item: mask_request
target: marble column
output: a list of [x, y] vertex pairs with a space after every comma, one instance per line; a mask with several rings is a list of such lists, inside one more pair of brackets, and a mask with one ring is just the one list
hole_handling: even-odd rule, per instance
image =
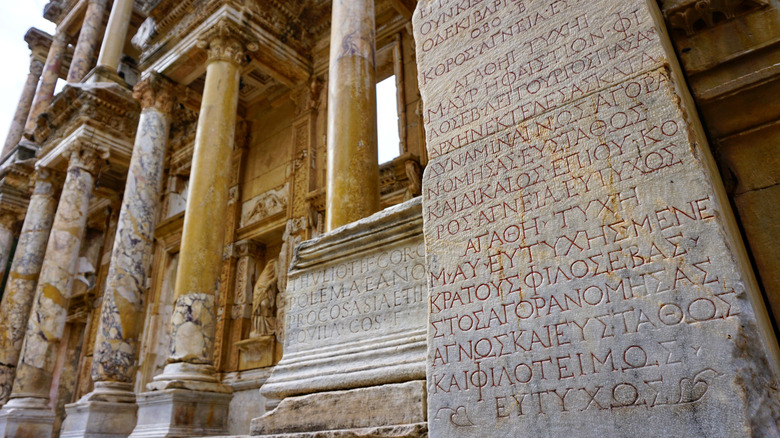
[[376, 87], [374, 0], [334, 0], [332, 7], [328, 104], [326, 227], [331, 230], [368, 216], [379, 210], [379, 173], [377, 145]]
[[105, 32], [97, 63], [98, 69], [104, 69], [109, 73], [116, 73], [118, 68], [123, 51], [130, 21], [133, 9], [134, 0], [114, 0]]
[[209, 52], [204, 89], [195, 140], [187, 206], [185, 212], [180, 253], [175, 288], [175, 301], [171, 324], [171, 343], [168, 361], [163, 374], [154, 379], [161, 382], [173, 380], [190, 380], [208, 382], [217, 382], [213, 365], [213, 349], [215, 333], [215, 296], [220, 276], [224, 238], [224, 216], [227, 206], [231, 172], [231, 154], [233, 148], [238, 100], [240, 68], [245, 56], [246, 45], [231, 25], [222, 21], [200, 45]]
[[56, 174], [49, 169], [38, 168], [34, 177], [35, 183], [12, 263], [8, 280], [0, 305], [0, 403], [5, 403], [10, 393], [30, 311], [33, 302], [34, 294], [52, 224], [57, 203], [59, 182]]
[[0, 412], [0, 437], [13, 436], [48, 436], [51, 432], [54, 414], [50, 406], [49, 394], [57, 355], [57, 349], [65, 328], [68, 301], [87, 219], [87, 210], [96, 174], [104, 160], [99, 151], [89, 145], [80, 144], [72, 146], [69, 152], [69, 166], [47, 246], [23, 343], [10, 398]]
[[68, 413], [63, 428], [63, 436], [100, 436], [105, 433], [128, 436], [136, 424], [136, 407], [132, 384], [135, 375], [136, 355], [144, 317], [144, 286], [149, 275], [162, 186], [163, 170], [170, 125], [170, 115], [174, 101], [175, 85], [161, 76], [153, 74], [135, 86], [134, 97], [141, 102], [142, 109], [116, 231], [95, 343], [91, 374], [96, 388], [77, 402], [66, 407]]
[[99, 47], [100, 42], [102, 24], [106, 11], [108, 0], [89, 0], [89, 2], [79, 35], [78, 40], [67, 77], [67, 82], [72, 83], [81, 81], [92, 68], [94, 59]]
[[4, 276], [13, 245], [15, 227], [20, 218], [18, 213], [10, 211], [0, 211], [0, 282]]
[[[255, 44], [247, 44], [238, 27], [224, 18], [199, 41], [199, 47], [207, 50], [208, 57], [205, 82], [195, 139], [188, 197], [184, 219], [174, 294], [174, 306], [170, 323], [171, 342], [167, 362], [162, 374], [146, 387], [152, 391], [138, 395], [138, 423], [131, 437], [170, 436], [175, 432], [181, 435], [197, 436], [198, 431], [209, 430], [211, 435], [227, 432], [227, 411], [233, 388], [219, 382], [213, 359], [216, 325], [216, 296], [222, 263], [225, 215], [227, 211], [232, 168], [231, 159], [235, 133], [239, 92], [240, 68], [249, 49], [256, 49]], [[210, 414], [185, 417], [174, 413], [183, 410]]]
[[57, 82], [59, 78], [63, 60], [65, 56], [67, 47], [67, 37], [64, 31], [59, 31], [55, 36], [49, 51], [43, 71], [39, 86], [25, 125], [24, 129], [26, 133], [32, 132], [36, 125], [37, 118], [48, 108], [52, 101]]
[[18, 144], [22, 137], [26, 121], [29, 115], [35, 95], [39, 80], [43, 71], [44, 63], [32, 55], [31, 59], [29, 73], [26, 81], [19, 101], [0, 157], [4, 157]]

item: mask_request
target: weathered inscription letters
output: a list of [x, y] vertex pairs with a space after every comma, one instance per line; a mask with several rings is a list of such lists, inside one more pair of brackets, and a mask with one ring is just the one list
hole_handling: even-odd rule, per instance
[[414, 14], [430, 161], [423, 186], [429, 312], [428, 381], [431, 436], [480, 436], [486, 430], [496, 430], [499, 436], [708, 436], [743, 436], [753, 434], [756, 412], [746, 413], [747, 406], [762, 398], [765, 412], [778, 413], [770, 341], [761, 332], [763, 313], [750, 303], [756, 291], [727, 223], [729, 213], [707, 168], [706, 146], [683, 100], [679, 82], [648, 3], [631, 1], [423, 0]]

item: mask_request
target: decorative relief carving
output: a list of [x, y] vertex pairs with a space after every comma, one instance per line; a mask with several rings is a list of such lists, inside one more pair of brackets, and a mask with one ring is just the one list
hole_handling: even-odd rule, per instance
[[259, 50], [259, 45], [252, 38], [231, 21], [227, 19], [222, 19], [204, 35], [198, 41], [198, 47], [207, 51], [209, 62], [218, 61], [225, 61], [240, 65], [246, 61], [246, 52]]
[[69, 156], [69, 169], [78, 168], [88, 172], [95, 176], [105, 165], [109, 155], [108, 151], [102, 150], [88, 144], [82, 143], [75, 144], [68, 152]]
[[153, 72], [143, 79], [134, 87], [133, 98], [140, 101], [142, 109], [145, 109], [153, 107], [164, 113], [170, 113], [172, 110], [177, 98], [176, 85], [165, 77], [155, 72]]
[[662, 0], [662, 8], [667, 22], [671, 28], [679, 29], [683, 31], [689, 36], [696, 32], [697, 28], [712, 27], [722, 19], [731, 20], [739, 13], [759, 8], [768, 5], [768, 0]]
[[243, 227], [253, 224], [273, 215], [284, 211], [288, 204], [289, 200], [289, 185], [286, 184], [278, 188], [270, 190], [243, 203], [240, 226]]

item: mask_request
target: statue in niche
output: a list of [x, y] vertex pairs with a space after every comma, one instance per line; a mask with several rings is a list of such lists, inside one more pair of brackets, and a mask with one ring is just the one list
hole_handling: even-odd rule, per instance
[[276, 322], [275, 313], [275, 307], [277, 292], [277, 258], [267, 262], [258, 280], [254, 286], [252, 304], [252, 326], [250, 334], [251, 338], [274, 335]]

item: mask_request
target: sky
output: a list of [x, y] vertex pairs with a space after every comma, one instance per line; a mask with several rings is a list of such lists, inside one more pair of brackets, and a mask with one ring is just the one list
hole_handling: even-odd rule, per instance
[[[21, 92], [29, 72], [29, 62], [30, 52], [24, 40], [24, 35], [30, 27], [36, 27], [50, 34], [55, 34], [55, 25], [42, 17], [43, 9], [49, 0], [0, 0], [0, 51], [3, 55], [3, 64], [0, 68], [0, 146], [4, 142], [11, 124]], [[379, 156], [379, 163], [384, 163], [399, 155], [399, 144], [397, 120], [395, 76], [391, 77], [377, 84]]]
[[0, 71], [0, 144], [4, 143], [25, 82], [29, 71], [30, 51], [24, 40], [24, 35], [30, 27], [36, 27], [50, 34], [55, 32], [55, 24], [43, 18], [43, 9], [49, 0], [0, 0], [0, 51], [3, 55]]

